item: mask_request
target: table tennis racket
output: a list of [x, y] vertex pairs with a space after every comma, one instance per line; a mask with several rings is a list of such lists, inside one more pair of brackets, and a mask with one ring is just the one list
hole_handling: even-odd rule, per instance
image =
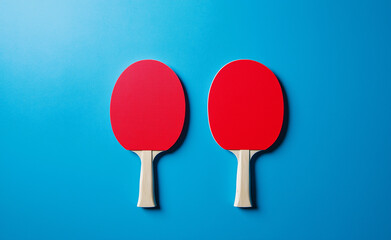
[[158, 61], [152, 60], [143, 60], [134, 63], [127, 68], [119, 77], [114, 87], [111, 98], [110, 111], [111, 124], [115, 137], [125, 149], [135, 152], [141, 158], [141, 166], [139, 192], [137, 207], [156, 207], [154, 196], [153, 179], [153, 160], [160, 152], [165, 151], [172, 147], [180, 136], [184, 123], [186, 106], [184, 92], [180, 81], [174, 71], [164, 64]]
[[213, 81], [209, 91], [208, 108], [208, 115], [210, 128], [215, 141], [224, 149], [229, 150], [236, 155], [238, 162], [235, 201], [234, 206], [239, 207], [251, 207], [249, 184], [249, 175], [250, 161], [253, 155], [259, 151], [265, 150], [271, 146], [279, 136], [283, 124], [284, 104], [282, 91], [278, 80], [271, 70], [262, 64], [258, 62], [250, 60], [237, 60], [227, 64], [218, 72]]

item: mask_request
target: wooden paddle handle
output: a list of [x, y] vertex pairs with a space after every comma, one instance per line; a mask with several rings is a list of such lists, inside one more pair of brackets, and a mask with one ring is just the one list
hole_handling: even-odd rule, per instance
[[237, 156], [238, 163], [237, 172], [236, 191], [234, 207], [251, 207], [249, 182], [250, 178], [249, 179], [250, 171], [249, 173], [250, 167], [250, 150], [239, 150]]
[[148, 208], [156, 206], [154, 197], [153, 174], [153, 151], [149, 150], [144, 150], [146, 151], [140, 151], [138, 154], [141, 160], [140, 182], [139, 185], [139, 196], [137, 206], [140, 207], [144, 207]]

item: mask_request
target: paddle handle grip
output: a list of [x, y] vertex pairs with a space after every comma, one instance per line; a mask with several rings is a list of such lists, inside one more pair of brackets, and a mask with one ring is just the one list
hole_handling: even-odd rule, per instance
[[141, 151], [139, 155], [139, 156], [141, 160], [141, 164], [139, 192], [139, 196], [137, 206], [140, 207], [150, 208], [156, 206], [154, 195], [153, 176], [153, 151], [148, 150], [146, 151]]
[[234, 207], [241, 207], [245, 208], [248, 207], [252, 207], [250, 197], [250, 158], [251, 160], [250, 154], [250, 150], [239, 150], [237, 155], [238, 165], [237, 170], [236, 191]]

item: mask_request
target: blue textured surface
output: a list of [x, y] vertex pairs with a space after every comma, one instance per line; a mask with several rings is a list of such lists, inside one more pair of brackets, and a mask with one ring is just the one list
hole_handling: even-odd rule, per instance
[[[0, 239], [308, 239], [391, 239], [391, 233], [391, 73], [390, 1], [308, 1], [262, 1], [229, 3], [225, 1], [160, 1], [108, 2], [86, 1], [33, 2], [1, 1], [0, 13]], [[227, 62], [243, 58], [260, 61], [276, 73], [286, 90], [290, 115], [286, 137], [280, 146], [272, 152], [261, 156], [255, 161], [257, 209], [245, 210], [233, 208], [235, 188], [236, 162], [235, 157], [217, 145], [210, 134], [207, 117], [207, 99], [209, 87], [216, 72]], [[157, 59], [169, 65], [180, 77], [187, 91], [190, 102], [190, 121], [186, 139], [177, 151], [162, 157], [158, 163], [158, 171], [160, 210], [148, 210], [136, 208], [140, 164], [137, 156], [123, 149], [112, 134], [109, 117], [110, 95], [117, 78], [128, 65], [140, 59]]]

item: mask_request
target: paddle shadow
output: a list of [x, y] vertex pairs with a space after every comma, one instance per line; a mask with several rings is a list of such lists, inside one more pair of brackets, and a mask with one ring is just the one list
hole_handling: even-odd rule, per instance
[[251, 195], [252, 207], [250, 208], [243, 208], [241, 209], [248, 210], [254, 210], [259, 209], [259, 205], [257, 199], [256, 177], [255, 174], [255, 166], [257, 159], [261, 156], [272, 152], [279, 147], [282, 143], [286, 136], [289, 123], [289, 104], [287, 95], [284, 87], [282, 83], [279, 79], [277, 75], [275, 74], [277, 78], [278, 79], [282, 90], [284, 105], [284, 110], [283, 123], [280, 134], [279, 135], [276, 141], [266, 150], [257, 152], [251, 159], [250, 164], [250, 191]]
[[152, 208], [146, 208], [144, 209], [151, 210], [159, 210], [161, 209], [159, 197], [159, 192], [158, 169], [157, 165], [160, 160], [164, 155], [172, 153], [180, 147], [186, 138], [189, 126], [190, 112], [190, 106], [187, 92], [186, 88], [181, 79], [178, 75], [177, 75], [179, 79], [181, 82], [185, 98], [185, 118], [183, 128], [181, 133], [178, 139], [172, 147], [168, 150], [160, 153], [154, 158], [153, 163], [154, 190], [155, 196], [156, 207]]

